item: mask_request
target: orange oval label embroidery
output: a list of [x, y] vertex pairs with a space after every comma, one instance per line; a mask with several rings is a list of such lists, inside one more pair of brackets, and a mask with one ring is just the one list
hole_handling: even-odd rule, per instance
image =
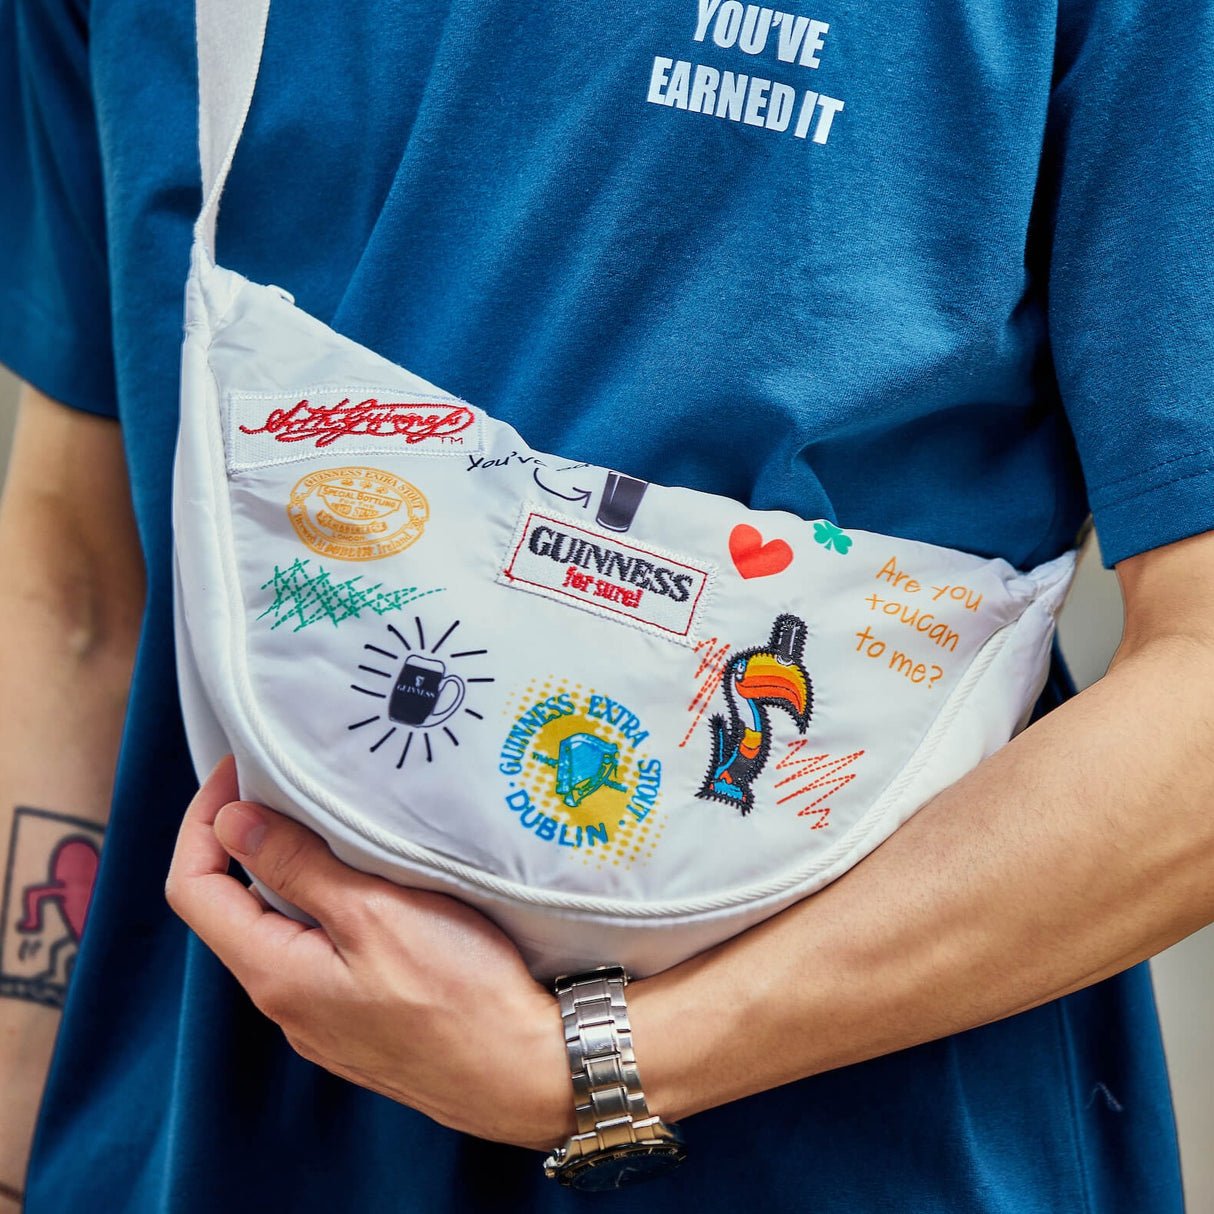
[[334, 559], [354, 561], [374, 560], [400, 552], [420, 538], [430, 513], [427, 500], [415, 486], [391, 473], [365, 466], [348, 466], [314, 471], [298, 481], [291, 491], [287, 512], [297, 534], [312, 551]]

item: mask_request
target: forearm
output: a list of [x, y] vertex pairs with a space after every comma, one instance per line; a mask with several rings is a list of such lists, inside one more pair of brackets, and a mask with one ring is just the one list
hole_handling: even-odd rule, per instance
[[[63, 459], [65, 449], [79, 440], [78, 427], [105, 424], [63, 418], [61, 407], [41, 400], [23, 417], [0, 519], [0, 633], [6, 640], [0, 671], [0, 870], [5, 873], [0, 951], [0, 1084], [6, 1094], [0, 1117], [0, 1192], [21, 1187], [34, 1123], [96, 867], [109, 802], [133, 654], [141, 580], [122, 560], [123, 544], [117, 540], [109, 558], [71, 521], [71, 495], [37, 471], [51, 458], [60, 462], [64, 479], [72, 479], [71, 459], [85, 459], [84, 451]], [[113, 576], [134, 577], [137, 583], [117, 595], [110, 584]], [[116, 505], [81, 502], [108, 521]], [[83, 494], [91, 488], [87, 476], [74, 481]]]
[[862, 1060], [998, 1019], [1089, 984], [1144, 959], [1214, 918], [1214, 645], [1200, 635], [1154, 630], [1155, 640], [1129, 643], [1104, 680], [1036, 725], [936, 799], [849, 874], [811, 899], [706, 955], [634, 987], [631, 1001], [638, 1054], [655, 1108], [674, 1118], [810, 1074]]
[[[10, 593], [0, 594], [0, 635], [23, 638], [0, 669], [0, 717], [5, 723], [0, 774], [0, 860], [6, 873], [0, 987], [0, 1065], [6, 1097], [0, 1117], [0, 1181], [9, 1186], [21, 1184], [34, 1121], [59, 1020], [69, 961], [74, 952], [78, 891], [60, 890], [62, 870], [87, 847], [98, 848], [109, 801], [123, 702], [119, 664], [107, 655], [75, 653], [53, 615], [37, 611], [35, 600], [14, 603]], [[96, 861], [84, 852], [85, 866]]]

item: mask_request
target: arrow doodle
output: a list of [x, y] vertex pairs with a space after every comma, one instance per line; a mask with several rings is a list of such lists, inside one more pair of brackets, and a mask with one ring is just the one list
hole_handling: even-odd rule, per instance
[[533, 471], [533, 478], [538, 487], [551, 495], [566, 501], [579, 503], [582, 508], [588, 507], [593, 490], [588, 489], [584, 490], [574, 486], [574, 495], [570, 496], [562, 493], [544, 484], [538, 475], [539, 471], [537, 467]]

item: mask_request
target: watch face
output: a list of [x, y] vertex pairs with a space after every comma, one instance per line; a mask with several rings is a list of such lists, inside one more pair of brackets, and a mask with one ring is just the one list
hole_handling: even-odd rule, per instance
[[584, 1191], [605, 1191], [617, 1189], [656, 1177], [671, 1170], [683, 1162], [687, 1152], [681, 1144], [661, 1142], [631, 1144], [578, 1160], [561, 1170], [557, 1177], [566, 1185]]

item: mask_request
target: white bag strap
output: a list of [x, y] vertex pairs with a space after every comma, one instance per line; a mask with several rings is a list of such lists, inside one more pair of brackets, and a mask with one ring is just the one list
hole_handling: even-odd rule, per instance
[[199, 140], [204, 204], [195, 227], [195, 237], [214, 262], [216, 222], [219, 200], [249, 112], [259, 70], [270, 0], [195, 0], [199, 83]]

